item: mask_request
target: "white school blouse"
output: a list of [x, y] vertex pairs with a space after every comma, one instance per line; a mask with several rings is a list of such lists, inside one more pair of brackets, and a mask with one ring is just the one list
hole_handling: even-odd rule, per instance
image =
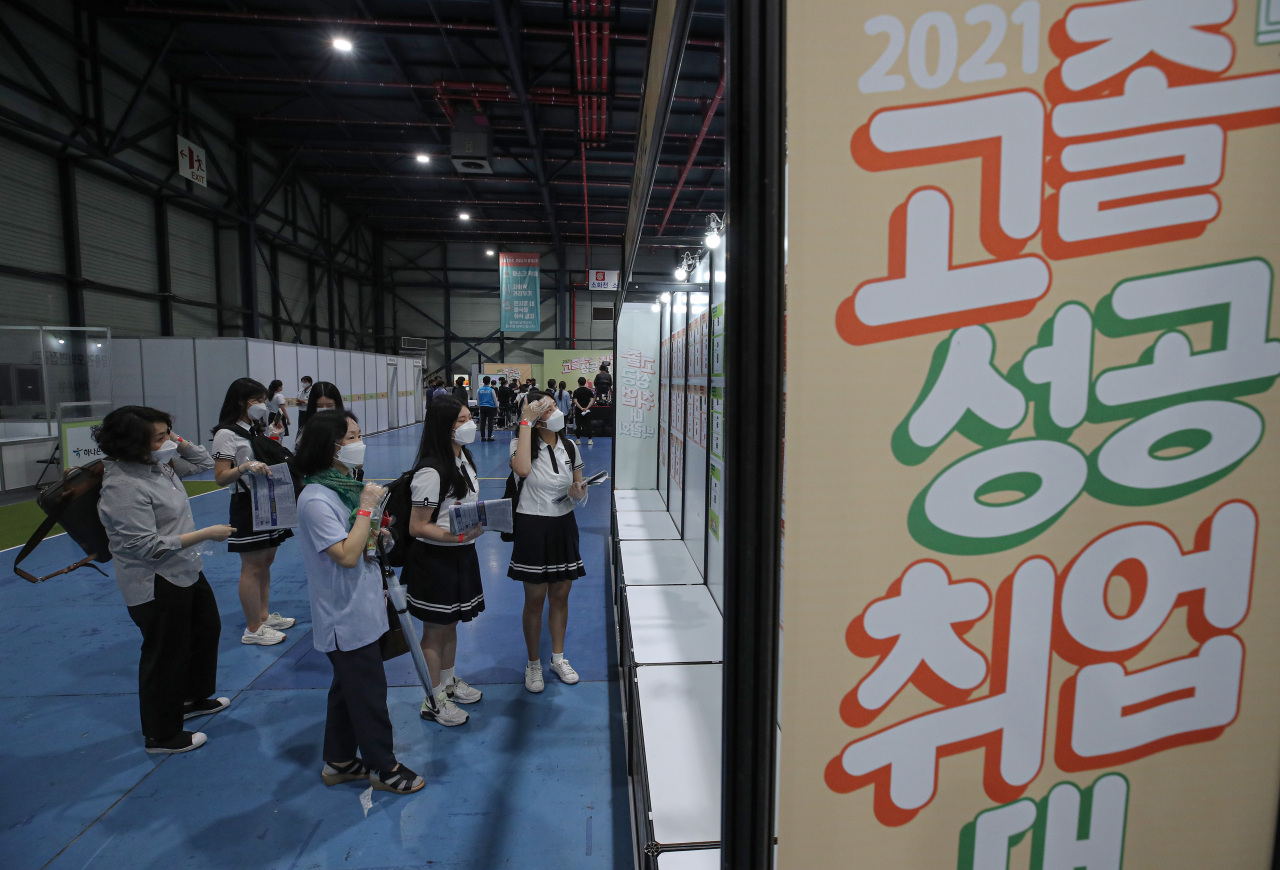
[[[411, 482], [411, 498], [413, 506], [434, 510], [440, 502], [441, 479], [439, 473], [433, 468], [423, 468], [416, 472]], [[447, 506], [459, 501], [465, 504], [475, 503], [478, 499], [478, 478], [476, 470], [463, 454], [457, 458], [457, 465], [470, 484], [466, 496], [461, 499], [453, 498], [447, 499], [447, 505], [442, 507], [435, 524], [446, 531], [450, 531], [450, 525], [447, 513]], [[455, 536], [454, 540], [444, 542], [422, 538], [418, 539], [435, 546], [468, 546], [475, 542], [458, 543]]]
[[[574, 479], [574, 470], [584, 468], [584, 461], [580, 449], [576, 450], [576, 460], [571, 467], [568, 454], [563, 442], [568, 437], [561, 435], [553, 449], [543, 442], [539, 448], [537, 456], [532, 463], [530, 474], [525, 478], [516, 513], [553, 517], [571, 513], [575, 506], [573, 501], [556, 502], [560, 497], [567, 494]], [[510, 454], [513, 459], [518, 447], [518, 430], [517, 437], [511, 439]], [[531, 438], [541, 440], [537, 430], [531, 433]], [[551, 459], [553, 453], [555, 457], [554, 468]]]

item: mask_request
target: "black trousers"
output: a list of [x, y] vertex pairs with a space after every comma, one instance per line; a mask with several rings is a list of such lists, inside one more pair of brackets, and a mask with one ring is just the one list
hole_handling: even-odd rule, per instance
[[386, 701], [387, 685], [379, 643], [375, 642], [353, 650], [337, 650], [326, 653], [335, 671], [328, 697], [328, 707], [322, 759], [330, 763], [340, 763], [352, 760], [358, 753], [367, 766], [376, 771], [389, 772], [397, 765], [393, 749], [393, 734]]
[[495, 407], [479, 406], [480, 424], [480, 432], [482, 439], [486, 439], [492, 438], [497, 410]]
[[163, 741], [173, 737], [183, 730], [184, 702], [207, 699], [215, 691], [219, 639], [221, 623], [216, 600], [208, 582], [202, 573], [196, 583], [188, 587], [175, 586], [160, 575], [155, 576], [155, 595], [152, 601], [128, 608], [130, 616], [140, 629], [143, 637], [139, 665], [139, 701], [142, 730], [145, 737]]

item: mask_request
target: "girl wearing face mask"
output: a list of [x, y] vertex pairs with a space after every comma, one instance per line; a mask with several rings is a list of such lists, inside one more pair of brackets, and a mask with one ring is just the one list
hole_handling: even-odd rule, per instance
[[409, 612], [424, 623], [421, 645], [436, 693], [436, 711], [432, 711], [424, 700], [420, 716], [448, 727], [464, 724], [470, 717], [456, 705], [477, 703], [483, 695], [455, 674], [458, 621], [469, 621], [485, 609], [480, 566], [474, 542], [484, 530], [478, 528], [466, 533], [452, 533], [446, 510], [450, 505], [477, 502], [478, 476], [468, 445], [476, 440], [477, 428], [468, 408], [452, 395], [434, 399], [427, 412], [411, 485], [412, 503], [409, 530], [414, 539], [401, 576], [407, 588]]
[[240, 641], [245, 644], [272, 645], [285, 640], [284, 630], [293, 626], [296, 620], [269, 611], [271, 568], [278, 545], [293, 535], [289, 529], [255, 531], [253, 527], [251, 496], [242, 478], [249, 474], [269, 475], [268, 465], [256, 459], [250, 435], [261, 435], [265, 432], [270, 412], [266, 404], [267, 390], [261, 383], [248, 377], [233, 382], [228, 388], [214, 433], [213, 446], [215, 481], [221, 486], [235, 486], [231, 499], [229, 523], [236, 529], [228, 541], [228, 550], [241, 556], [239, 595], [246, 622], [246, 628]]
[[407, 795], [424, 787], [424, 779], [397, 761], [394, 751], [393, 732], [386, 701], [387, 683], [378, 640], [389, 628], [380, 568], [366, 552], [373, 516], [385, 492], [382, 486], [358, 483], [350, 473], [364, 462], [365, 447], [355, 415], [324, 412], [310, 419], [301, 436], [295, 464], [306, 484], [298, 500], [299, 530], [312, 613], [314, 647], [329, 658], [333, 670], [323, 746], [322, 779], [326, 786], [366, 779], [374, 789]]
[[184, 720], [218, 712], [229, 704], [228, 698], [210, 698], [215, 689], [220, 620], [214, 593], [202, 572], [202, 559], [192, 548], [206, 541], [225, 541], [233, 529], [225, 524], [196, 530], [186, 491], [178, 478], [183, 474], [210, 468], [214, 464], [203, 447], [172, 438], [170, 415], [150, 407], [124, 406], [109, 413], [94, 435], [107, 458], [97, 511], [107, 533], [116, 579], [130, 615], [142, 633], [138, 697], [146, 751], [156, 755], [194, 750], [205, 742], [205, 734], [184, 730]]
[[511, 442], [511, 468], [523, 482], [514, 524], [514, 545], [507, 576], [524, 583], [525, 601], [522, 620], [528, 655], [524, 685], [530, 692], [539, 693], [545, 688], [539, 647], [544, 602], [550, 601], [548, 623], [552, 640], [552, 669], [565, 684], [575, 684], [580, 679], [563, 654], [568, 616], [568, 598], [573, 580], [586, 575], [579, 548], [579, 533], [573, 509], [588, 498], [582, 475], [583, 461], [575, 446], [571, 457], [564, 431], [564, 416], [551, 397], [533, 388], [530, 393], [516, 436]]

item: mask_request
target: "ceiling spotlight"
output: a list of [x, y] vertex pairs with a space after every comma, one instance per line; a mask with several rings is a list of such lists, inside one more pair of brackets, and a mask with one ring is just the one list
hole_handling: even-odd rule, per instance
[[487, 256], [493, 256], [495, 255], [495, 251], [491, 249], [490, 249], [485, 252]]
[[713, 213], [708, 215], [707, 220], [707, 231], [704, 242], [706, 247], [713, 250], [719, 247], [724, 229], [724, 221], [718, 216]]
[[470, 214], [466, 212], [460, 212], [458, 216], [460, 220], [465, 221], [470, 221]]
[[419, 153], [415, 155], [416, 162], [420, 164], [426, 164], [430, 163], [430, 156], [425, 153]]
[[674, 273], [676, 280], [681, 282], [686, 281], [689, 276], [698, 266], [698, 259], [690, 252], [686, 252], [682, 255], [681, 260]]
[[663, 292], [660, 297], [660, 301], [662, 304], [666, 304], [670, 303], [671, 299], [671, 294], [667, 292]]
[[350, 53], [353, 49], [353, 43], [348, 39], [341, 37], [335, 37], [332, 42], [332, 45], [335, 50], [345, 53]]

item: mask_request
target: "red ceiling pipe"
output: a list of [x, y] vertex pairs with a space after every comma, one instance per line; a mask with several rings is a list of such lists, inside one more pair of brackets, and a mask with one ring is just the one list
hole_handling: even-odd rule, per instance
[[[587, 280], [590, 281], [590, 215], [589, 198], [587, 178], [586, 143], [584, 139], [580, 144], [582, 156], [582, 178], [583, 188], [585, 232], [586, 238], [584, 264]], [[572, 338], [571, 347], [576, 349], [576, 325], [577, 319], [576, 286], [572, 298]]]
[[725, 91], [725, 80], [722, 74], [715, 94], [704, 116], [700, 131], [692, 146], [689, 157], [679, 177], [663, 219], [658, 235], [663, 233], [667, 224], [671, 211], [692, 167]]

